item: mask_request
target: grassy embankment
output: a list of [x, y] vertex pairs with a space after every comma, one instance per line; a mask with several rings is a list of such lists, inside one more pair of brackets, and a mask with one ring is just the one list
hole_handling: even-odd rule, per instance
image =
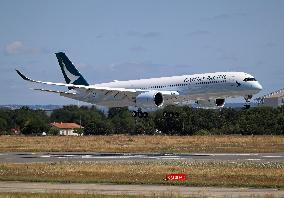
[[[86, 194], [66, 193], [18, 193], [15, 192], [11, 193], [0, 193], [0, 198], [149, 198], [153, 197], [158, 198], [180, 198], [184, 196], [174, 195], [176, 194], [162, 196], [160, 195], [145, 196], [141, 195], [102, 195]], [[268, 195], [264, 195], [263, 198], [273, 198], [276, 197], [270, 194], [266, 194]], [[254, 195], [249, 196], [252, 198], [256, 198], [258, 196]], [[213, 196], [200, 196], [206, 198], [210, 198]], [[191, 198], [196, 198], [196, 196], [194, 196]], [[228, 197], [231, 197], [229, 194]]]
[[15, 136], [0, 136], [0, 152], [8, 152], [15, 151], [20, 152], [29, 151], [33, 152], [56, 151], [73, 151], [77, 152], [82, 151], [107, 152], [175, 152], [179, 153], [186, 152], [217, 152], [221, 153], [228, 152], [238, 152], [242, 153], [247, 152], [254, 152], [258, 153], [265, 152], [284, 152], [284, 136], [224, 136], [144, 136], [114, 135], [112, 136], [89, 136], [77, 137], [55, 136], [37, 137]]
[[[153, 195], [154, 196], [147, 196], [123, 195], [106, 195], [86, 194], [80, 194], [68, 192], [48, 193], [22, 193], [16, 192], [10, 193], [0, 192], [0, 198], [147, 198], [152, 197], [167, 198], [169, 197], [178, 198], [181, 196], [170, 195], [172, 196], [160, 196], [162, 195], [157, 196]], [[268, 197], [271, 198], [271, 197], [272, 196]]]
[[[265, 187], [284, 188], [284, 163], [268, 162], [263, 163], [257, 162], [192, 162], [181, 160], [171, 160], [169, 161], [134, 161], [94, 162], [69, 162], [47, 163], [19, 164], [0, 164], [0, 180], [5, 181], [13, 180], [22, 181], [62, 182], [67, 183], [75, 182], [84, 183], [105, 183], [128, 184], [158, 184], [196, 186], [212, 186], [243, 187]], [[187, 181], [180, 181], [176, 182], [164, 180], [165, 175], [170, 173], [186, 173], [188, 177]]]

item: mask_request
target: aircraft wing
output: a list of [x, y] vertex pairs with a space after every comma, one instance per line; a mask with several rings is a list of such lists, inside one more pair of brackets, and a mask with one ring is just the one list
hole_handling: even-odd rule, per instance
[[[130, 99], [133, 97], [135, 97], [141, 93], [146, 91], [145, 90], [137, 89], [133, 89], [117, 88], [101, 87], [95, 86], [89, 85], [91, 86], [79, 85], [69, 84], [61, 83], [47, 82], [34, 80], [27, 77], [18, 70], [15, 71], [25, 80], [34, 83], [49, 85], [56, 86], [60, 86], [64, 87], [73, 88], [73, 89], [87, 92], [94, 92], [98, 93], [103, 94], [106, 96], [113, 95], [119, 95], [123, 94], [124, 99], [126, 97], [128, 97]], [[60, 91], [46, 90], [37, 89], [37, 90], [42, 91], [44, 91], [56, 93], [61, 93]], [[65, 94], [70, 93], [68, 92], [64, 92]]]
[[115, 88], [104, 87], [90, 86], [81, 85], [69, 84], [61, 83], [47, 82], [34, 80], [27, 77], [18, 70], [15, 71], [25, 80], [28, 81], [35, 83], [50, 85], [61, 86], [66, 87], [75, 88], [91, 89], [105, 90], [116, 91], [123, 91], [134, 92], [141, 91], [143, 92], [144, 90], [137, 89], [133, 89]]
[[[125, 99], [127, 98], [132, 101], [134, 99], [141, 93], [147, 92], [152, 90], [132, 89], [119, 88], [101, 87], [100, 87], [92, 85], [85, 86], [87, 85], [78, 85], [61, 83], [47, 82], [34, 80], [27, 77], [18, 70], [15, 71], [25, 80], [34, 83], [43, 84], [48, 85], [65, 87], [72, 88], [75, 90], [80, 90], [78, 91], [85, 92], [87, 96], [88, 95], [94, 93], [100, 94], [106, 98], [111, 97], [119, 98], [121, 99]], [[165, 100], [174, 100], [178, 98], [179, 93], [175, 91], [160, 91], [164, 96]], [[35, 90], [53, 93], [57, 93], [61, 95], [72, 95], [76, 98], [77, 93], [68, 92], [64, 92], [52, 90], [40, 89], [35, 89]]]

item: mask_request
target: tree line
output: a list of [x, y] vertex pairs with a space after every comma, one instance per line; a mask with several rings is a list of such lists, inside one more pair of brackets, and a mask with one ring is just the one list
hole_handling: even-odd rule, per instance
[[[259, 107], [243, 110], [240, 109], [226, 108], [216, 110], [210, 109], [202, 109], [187, 107], [170, 106], [155, 112], [150, 113], [148, 118], [141, 119], [132, 117], [131, 113], [125, 108], [111, 108], [108, 113], [108, 116], [97, 110], [94, 106], [90, 107], [83, 106], [79, 107], [70, 105], [72, 106], [64, 106], [63, 108], [54, 110], [49, 117], [43, 110], [33, 110], [26, 107], [14, 110], [4, 109], [0, 109], [0, 134], [11, 134], [11, 128], [20, 129], [21, 134], [30, 135], [41, 135], [43, 131], [50, 135], [55, 135], [59, 132], [48, 124], [54, 122], [74, 122], [80, 124], [84, 127], [82, 132], [86, 135], [133, 134], [145, 134], [152, 135], [156, 134], [179, 135], [239, 134], [246, 135], [284, 135], [284, 107], [273, 108], [269, 107]], [[175, 112], [171, 116], [163, 116], [165, 112]]]

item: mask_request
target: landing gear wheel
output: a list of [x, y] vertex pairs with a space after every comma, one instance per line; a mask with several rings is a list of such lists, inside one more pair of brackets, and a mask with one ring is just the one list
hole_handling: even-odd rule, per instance
[[172, 112], [171, 111], [168, 115], [168, 117], [172, 118], [173, 116], [174, 118], [174, 113]]
[[245, 106], [244, 104], [244, 109], [249, 109], [251, 106], [250, 102], [251, 103], [250, 99], [251, 100], [252, 99], [252, 95], [249, 95], [245, 97], [244, 98], [246, 102]]
[[143, 112], [143, 117], [146, 118], [148, 117], [148, 113], [147, 112]]
[[135, 117], [133, 118], [137, 117], [137, 112], [135, 111], [132, 112], [132, 117]]
[[179, 117], [179, 113], [174, 113], [174, 115], [177, 119]]
[[143, 112], [139, 111], [138, 112], [138, 116], [139, 118], [143, 118], [144, 116]]
[[168, 118], [179, 117], [179, 113], [171, 112], [163, 112], [163, 117]]
[[163, 112], [163, 117], [167, 117], [168, 116], [168, 112]]
[[249, 109], [250, 108], [250, 104], [245, 104], [244, 107], [245, 109]]

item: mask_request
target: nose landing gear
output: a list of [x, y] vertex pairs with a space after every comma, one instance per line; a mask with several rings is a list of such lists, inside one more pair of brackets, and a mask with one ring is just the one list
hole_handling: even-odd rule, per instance
[[244, 98], [246, 102], [246, 104], [244, 106], [245, 109], [249, 109], [251, 107], [251, 103], [252, 95], [247, 95], [249, 96], [245, 96]]
[[245, 104], [244, 107], [245, 109], [249, 109], [251, 105], [249, 104]]
[[141, 108], [140, 110], [139, 108], [138, 111], [133, 111], [132, 114], [133, 117], [146, 118], [148, 117], [148, 113], [146, 112], [142, 112]]

